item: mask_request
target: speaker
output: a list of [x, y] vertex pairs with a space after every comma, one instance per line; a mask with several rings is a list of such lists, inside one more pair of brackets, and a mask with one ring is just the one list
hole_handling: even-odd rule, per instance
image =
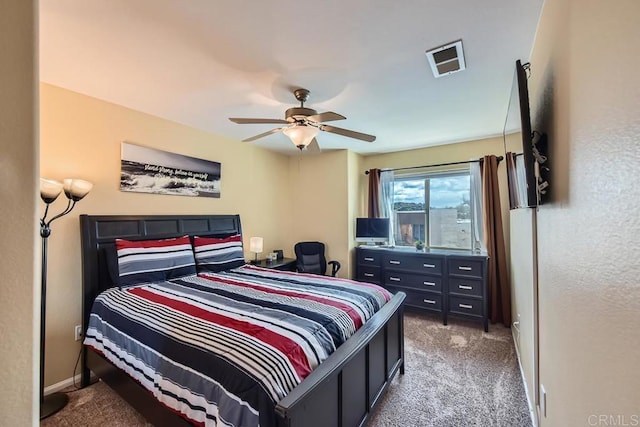
[[278, 260], [283, 259], [283, 250], [279, 249], [274, 250], [275, 254], [276, 252], [277, 258]]

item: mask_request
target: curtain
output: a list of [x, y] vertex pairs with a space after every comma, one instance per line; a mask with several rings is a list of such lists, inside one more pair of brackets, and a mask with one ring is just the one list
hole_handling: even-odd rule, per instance
[[368, 218], [377, 218], [381, 216], [381, 212], [380, 205], [381, 207], [380, 196], [380, 169], [370, 169], [369, 172], [368, 204]]
[[483, 219], [482, 214], [483, 210], [482, 195], [482, 179], [480, 162], [470, 162], [470, 181], [472, 202], [471, 204], [472, 208], [473, 228], [472, 232], [473, 238], [473, 249], [477, 251], [486, 250], [484, 243], [483, 228]]
[[390, 219], [389, 224], [389, 233], [388, 244], [395, 247], [394, 230], [394, 221], [393, 198], [393, 194], [394, 174], [393, 170], [385, 170], [380, 172], [381, 205], [381, 217], [388, 218]]
[[506, 327], [510, 327], [511, 321], [510, 292], [510, 285], [507, 273], [507, 264], [501, 213], [497, 169], [498, 164], [496, 156], [492, 155], [483, 157], [482, 171], [483, 223], [485, 238], [485, 244], [489, 258], [488, 265], [488, 281], [489, 317], [492, 323], [502, 322]]

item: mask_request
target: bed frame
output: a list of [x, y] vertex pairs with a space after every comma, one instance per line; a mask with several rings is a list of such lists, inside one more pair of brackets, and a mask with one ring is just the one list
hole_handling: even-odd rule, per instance
[[[396, 372], [404, 373], [404, 339], [403, 308], [404, 294], [398, 293], [377, 313], [302, 382], [275, 406], [277, 427], [354, 426], [365, 426]], [[134, 240], [178, 237], [185, 235], [227, 235], [231, 233], [241, 233], [240, 215], [93, 216], [80, 215], [82, 250], [83, 304], [83, 331], [86, 331], [91, 308], [94, 300], [100, 292], [113, 286], [108, 271], [105, 250], [114, 245], [115, 238]], [[91, 372], [101, 379], [153, 424], [157, 426], [185, 426], [190, 424], [155, 400], [141, 385], [89, 347], [83, 346], [82, 359], [82, 387], [89, 385]]]

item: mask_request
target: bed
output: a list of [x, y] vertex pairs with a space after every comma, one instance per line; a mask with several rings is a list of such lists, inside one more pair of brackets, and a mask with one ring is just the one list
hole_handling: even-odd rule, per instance
[[[404, 295], [400, 293], [393, 296], [343, 343], [337, 342], [337, 348], [286, 395], [260, 411], [261, 425], [288, 426], [364, 426], [387, 388], [390, 380], [399, 372], [404, 374], [403, 323], [403, 307]], [[132, 241], [177, 238], [181, 236], [227, 236], [242, 234], [239, 215], [123, 216], [98, 216], [80, 215], [82, 248], [83, 278], [83, 331], [95, 331], [95, 323], [90, 327], [91, 310], [97, 297], [103, 292], [117, 294], [110, 269], [109, 253], [113, 251], [116, 239], [126, 239]], [[138, 381], [108, 360], [103, 353], [91, 345], [84, 345], [82, 356], [82, 386], [88, 386], [92, 371], [155, 425], [191, 425], [189, 422], [161, 403]], [[259, 277], [260, 284], [284, 279], [297, 283], [305, 278], [295, 273], [269, 271], [255, 267], [241, 266], [235, 269], [192, 279], [200, 288], [214, 282], [218, 288], [220, 282]], [[242, 284], [253, 292], [254, 282]], [[332, 285], [331, 279], [320, 279]]]

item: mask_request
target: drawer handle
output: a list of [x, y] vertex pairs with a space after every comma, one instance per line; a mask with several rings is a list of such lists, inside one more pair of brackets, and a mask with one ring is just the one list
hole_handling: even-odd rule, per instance
[[364, 276], [367, 277], [372, 277], [375, 275], [372, 273], [364, 273]]
[[429, 264], [425, 263], [424, 262], [423, 267], [428, 268], [434, 268], [437, 267], [433, 264]]
[[464, 266], [459, 266], [458, 269], [460, 270], [467, 271], [471, 271], [472, 269], [472, 267]]
[[436, 284], [437, 283], [433, 282], [424, 281], [423, 284], [427, 286], [435, 286]]
[[389, 261], [390, 264], [399, 265], [400, 263], [400, 261], [392, 260]]
[[398, 282], [402, 280], [401, 279], [397, 277], [389, 277], [389, 280]]
[[365, 256], [364, 261], [372, 261], [370, 262], [374, 261], [374, 258], [370, 257], [366, 257]]
[[466, 304], [459, 304], [460, 309], [461, 308], [468, 309], [472, 309], [473, 307], [472, 305]]
[[462, 285], [461, 284], [457, 286], [459, 287], [457, 288], [467, 290], [472, 290], [473, 288], [472, 286]]
[[436, 301], [427, 299], [423, 299], [424, 304], [425, 303], [432, 304], [436, 304]]

